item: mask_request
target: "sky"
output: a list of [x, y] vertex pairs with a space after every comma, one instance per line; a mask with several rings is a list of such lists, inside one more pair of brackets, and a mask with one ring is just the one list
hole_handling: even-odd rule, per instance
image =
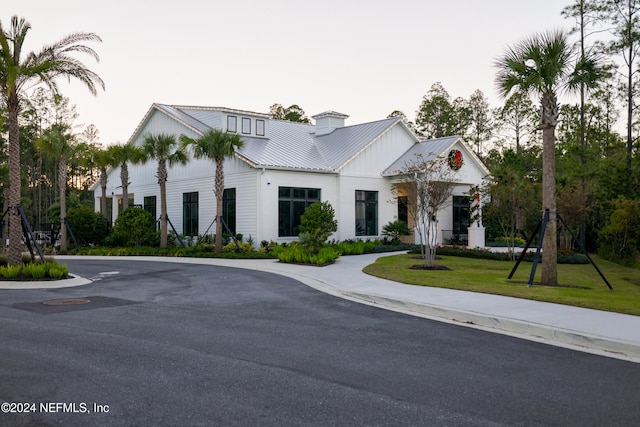
[[76, 56], [105, 81], [106, 89], [94, 97], [79, 81], [59, 81], [60, 92], [77, 107], [79, 127], [93, 124], [98, 128], [101, 142], [106, 145], [127, 141], [153, 103], [224, 107], [267, 113], [271, 104], [298, 105], [310, 116], [329, 110], [350, 115], [345, 124], [350, 125], [383, 119], [394, 110], [401, 110], [412, 121], [423, 97], [434, 83], [441, 82], [452, 98], [467, 98], [479, 88], [495, 108], [502, 103], [495, 89], [495, 60], [511, 45], [538, 32], [571, 27], [573, 22], [562, 18], [560, 12], [571, 0], [273, 0], [126, 0], [0, 0], [0, 21], [7, 27], [13, 14], [26, 18], [32, 27], [26, 38], [25, 52], [34, 51], [67, 35], [78, 31], [95, 33], [102, 38], [102, 43], [88, 43], [101, 56], [98, 63], [85, 54]]

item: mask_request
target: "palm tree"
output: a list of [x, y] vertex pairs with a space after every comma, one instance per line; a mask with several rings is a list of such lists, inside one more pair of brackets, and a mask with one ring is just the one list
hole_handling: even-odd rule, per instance
[[37, 52], [32, 52], [22, 55], [22, 48], [27, 34], [31, 27], [25, 19], [12, 16], [10, 29], [6, 29], [0, 21], [0, 95], [7, 108], [9, 128], [9, 172], [10, 176], [9, 203], [11, 213], [9, 217], [10, 237], [8, 264], [15, 265], [21, 263], [21, 220], [18, 211], [21, 193], [20, 178], [20, 157], [18, 116], [24, 93], [32, 84], [45, 83], [54, 93], [58, 93], [56, 77], [76, 78], [86, 85], [92, 94], [97, 94], [97, 86], [104, 88], [104, 83], [98, 75], [84, 66], [85, 65], [72, 55], [77, 52], [88, 54], [98, 60], [96, 52], [88, 46], [76, 43], [88, 41], [102, 41], [96, 34], [80, 32], [71, 34]]
[[74, 146], [72, 144], [73, 136], [68, 133], [68, 127], [64, 125], [55, 124], [40, 138], [36, 142], [37, 148], [45, 155], [58, 162], [58, 180], [60, 207], [60, 252], [65, 253], [67, 249], [67, 230], [65, 222], [66, 216], [66, 200], [67, 178], [68, 168], [67, 159], [73, 158], [72, 154], [74, 150]]
[[576, 91], [582, 83], [588, 88], [594, 88], [600, 76], [600, 69], [595, 58], [588, 56], [577, 58], [566, 34], [559, 30], [535, 35], [507, 49], [506, 53], [495, 62], [498, 69], [496, 81], [499, 93], [505, 98], [515, 91], [528, 95], [540, 96], [540, 126], [543, 136], [543, 168], [542, 211], [549, 210], [550, 215], [543, 241], [542, 268], [541, 283], [546, 284], [557, 284], [557, 218], [555, 186], [555, 130], [559, 116], [557, 96], [559, 90]]
[[107, 196], [106, 191], [108, 180], [108, 168], [114, 166], [113, 158], [112, 158], [108, 149], [94, 147], [91, 151], [92, 163], [98, 170], [101, 189], [100, 212], [105, 220], [109, 220], [109, 215], [107, 211]]
[[188, 159], [184, 147], [179, 145], [175, 136], [162, 133], [161, 134], [149, 135], [143, 140], [142, 148], [146, 159], [156, 159], [158, 163], [157, 172], [157, 177], [160, 188], [161, 218], [161, 232], [160, 247], [167, 247], [167, 214], [166, 191], [166, 183], [168, 179], [167, 161], [170, 167], [178, 163], [185, 165]]
[[226, 157], [233, 157], [236, 150], [243, 146], [243, 142], [237, 134], [231, 133], [217, 129], [212, 129], [195, 140], [183, 134], [179, 137], [184, 147], [188, 145], [193, 146], [194, 158], [207, 158], [213, 160], [216, 166], [214, 192], [216, 199], [216, 224], [215, 253], [222, 253], [222, 210], [224, 186], [224, 161]]
[[128, 163], [136, 164], [142, 162], [144, 159], [144, 154], [142, 148], [137, 146], [132, 142], [127, 142], [129, 143], [113, 145], [109, 147], [108, 152], [113, 161], [113, 164], [120, 166], [120, 173], [122, 192], [122, 210], [126, 210], [129, 206], [128, 186], [130, 185], [129, 178]]

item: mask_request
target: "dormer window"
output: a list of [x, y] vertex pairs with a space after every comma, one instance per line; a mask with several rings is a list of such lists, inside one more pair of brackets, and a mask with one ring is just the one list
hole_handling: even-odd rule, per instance
[[229, 115], [228, 117], [227, 115], [227, 131], [235, 133], [237, 133], [237, 118], [238, 117]]
[[242, 120], [242, 133], [245, 134], [251, 134], [251, 119], [249, 118], [243, 117]]
[[265, 136], [265, 121], [260, 119], [256, 119], [256, 135], [259, 136]]

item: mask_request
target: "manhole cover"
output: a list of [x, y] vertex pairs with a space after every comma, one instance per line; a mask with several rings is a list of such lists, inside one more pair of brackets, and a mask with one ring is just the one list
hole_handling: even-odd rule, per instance
[[59, 306], [78, 305], [87, 304], [91, 302], [89, 299], [84, 299], [80, 298], [82, 299], [61, 299], [44, 301], [42, 304], [50, 306]]

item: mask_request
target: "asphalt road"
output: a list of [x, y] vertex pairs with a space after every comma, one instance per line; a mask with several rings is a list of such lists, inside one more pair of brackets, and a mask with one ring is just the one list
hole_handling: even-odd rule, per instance
[[577, 425], [631, 426], [640, 423], [640, 365], [382, 310], [326, 295], [289, 278], [261, 272], [229, 268], [157, 262], [69, 260], [69, 271], [94, 280], [89, 286], [52, 290], [0, 290], [0, 426], [45, 425], [85, 426], [244, 425], [451, 425]]

